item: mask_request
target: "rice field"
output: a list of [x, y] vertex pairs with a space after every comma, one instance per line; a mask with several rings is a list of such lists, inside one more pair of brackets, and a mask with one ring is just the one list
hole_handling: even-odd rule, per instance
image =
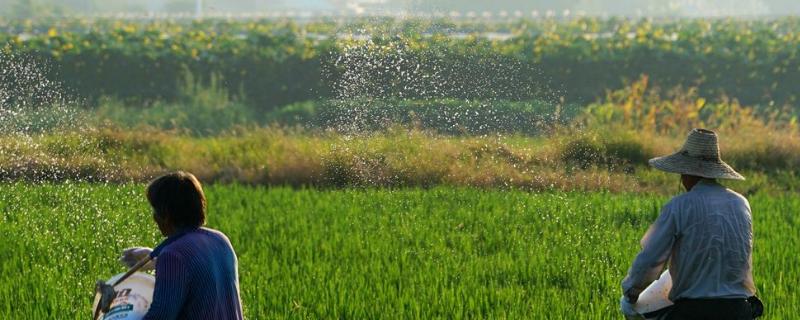
[[[247, 319], [395, 319], [523, 318], [542, 319], [618, 319], [619, 283], [638, 248], [638, 241], [667, 197], [605, 193], [546, 193], [450, 188], [386, 190], [382, 189], [322, 190], [215, 185], [205, 188], [209, 202], [209, 226], [228, 234], [238, 255], [244, 313]], [[94, 281], [125, 271], [115, 260], [122, 248], [135, 245], [154, 246], [160, 239], [143, 194], [144, 185], [85, 184], [81, 183], [45, 184], [12, 183], [0, 185], [0, 299], [0, 319], [84, 319], [90, 316]], [[759, 294], [766, 303], [766, 319], [789, 319], [800, 313], [800, 296], [795, 288], [800, 272], [797, 197], [759, 194], [751, 196], [755, 225], [754, 267]]]

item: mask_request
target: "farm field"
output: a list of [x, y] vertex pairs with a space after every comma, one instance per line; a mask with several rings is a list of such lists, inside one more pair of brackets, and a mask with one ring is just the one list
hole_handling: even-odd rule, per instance
[[[753, 273], [768, 319], [797, 319], [800, 236], [797, 213], [800, 203], [800, 16], [766, 16], [730, 5], [755, 16], [622, 16], [554, 14], [506, 17], [322, 17], [308, 19], [204, 17], [202, 0], [151, 0], [146, 3], [195, 2], [197, 16], [180, 18], [62, 15], [50, 10], [61, 5], [51, 0], [0, 0], [0, 7], [22, 13], [0, 16], [0, 319], [86, 319], [91, 314], [96, 282], [127, 270], [117, 259], [124, 247], [155, 247], [162, 239], [144, 194], [147, 182], [170, 171], [192, 172], [205, 186], [209, 205], [207, 226], [227, 234], [239, 258], [240, 294], [245, 319], [621, 319], [620, 285], [646, 231], [670, 197], [683, 191], [677, 175], [650, 167], [647, 160], [681, 150], [698, 168], [728, 163], [747, 179], [724, 184], [750, 198], [754, 220]], [[715, 131], [719, 140], [689, 143], [686, 138], [696, 127]], [[686, 148], [699, 145], [708, 149], [696, 156]], [[789, 12], [790, 4], [775, 4], [774, 11]], [[187, 300], [173, 305], [197, 311]], [[684, 174], [719, 177], [685, 169]]]
[[[315, 190], [216, 184], [205, 187], [209, 203], [209, 226], [226, 232], [238, 254], [244, 314], [249, 319], [296, 318], [347, 319], [411, 318], [416, 319], [455, 318], [618, 319], [619, 284], [637, 249], [637, 242], [668, 197], [636, 194], [596, 192], [555, 192], [535, 193], [464, 188]], [[115, 260], [121, 249], [130, 246], [153, 246], [160, 241], [140, 184], [65, 183], [59, 184], [17, 183], [0, 184], [0, 288], [0, 319], [84, 319], [89, 316], [94, 280], [125, 271]], [[790, 302], [800, 300], [795, 284], [800, 275], [798, 220], [795, 209], [800, 205], [798, 197], [757, 193], [751, 196], [755, 227], [754, 274], [759, 292], [767, 307], [766, 319], [789, 319], [800, 312], [800, 307]]]

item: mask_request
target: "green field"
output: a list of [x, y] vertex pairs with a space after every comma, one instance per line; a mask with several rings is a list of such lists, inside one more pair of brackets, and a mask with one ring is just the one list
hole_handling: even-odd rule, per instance
[[[693, 127], [717, 131], [722, 158], [748, 178], [728, 185], [751, 199], [755, 227], [754, 276], [769, 319], [791, 319], [800, 314], [798, 283], [800, 276], [798, 212], [800, 196], [800, 17], [694, 18], [553, 17], [486, 19], [413, 18], [291, 19], [148, 19], [64, 17], [9, 19], [0, 14], [0, 319], [85, 319], [90, 316], [95, 281], [126, 271], [117, 259], [124, 247], [157, 245], [161, 239], [144, 195], [145, 182], [167, 171], [188, 170], [208, 185], [209, 226], [227, 233], [237, 253], [245, 318], [262, 319], [619, 319], [620, 283], [637, 252], [640, 239], [665, 202], [680, 188], [677, 176], [648, 167], [648, 159], [677, 151]], [[43, 1], [20, 0], [17, 10]]]
[[[679, 19], [675, 20], [582, 18], [566, 20], [514, 19], [490, 23], [427, 19], [364, 19], [341, 22], [319, 19], [304, 24], [293, 21], [212, 19], [183, 21], [147, 19], [143, 21], [82, 19], [19, 21], [0, 19], [0, 40], [10, 50], [51, 60], [54, 67], [51, 77], [92, 100], [108, 95], [125, 100], [180, 100], [183, 93], [180, 84], [189, 73], [196, 79], [218, 78], [226, 90], [244, 99], [251, 108], [265, 113], [295, 102], [341, 97], [394, 97], [527, 100], [544, 97], [563, 97], [568, 101], [591, 102], [645, 73], [664, 89], [697, 85], [700, 95], [713, 99], [724, 96], [737, 99], [746, 105], [795, 106], [799, 99], [796, 84], [800, 77], [800, 32], [800, 18], [790, 17], [779, 19]], [[355, 60], [338, 64], [338, 56], [367, 51], [366, 60], [393, 67], [370, 70]], [[487, 37], [487, 33], [505, 33], [509, 39]], [[343, 92], [341, 84], [354, 84], [355, 79], [368, 86], [347, 86]], [[412, 70], [417, 81], [402, 80]], [[367, 41], [351, 39], [364, 33], [370, 37]], [[345, 75], [359, 69], [357, 79]], [[437, 81], [419, 83], [423, 76]], [[445, 80], [459, 85], [441, 86]]]
[[[618, 319], [619, 283], [636, 252], [639, 239], [667, 197], [604, 193], [534, 193], [451, 188], [384, 190], [318, 190], [214, 185], [206, 188], [210, 208], [208, 226], [226, 232], [237, 251], [245, 316], [250, 319], [288, 318], [351, 319], [407, 318], [479, 318]], [[154, 246], [159, 238], [140, 185], [80, 184], [0, 184], [0, 299], [0, 319], [85, 319], [90, 315], [94, 280], [125, 271], [115, 260], [122, 248], [135, 245]], [[800, 313], [800, 296], [795, 289], [800, 273], [798, 219], [796, 213], [800, 200], [796, 197], [761, 194], [751, 196], [755, 224], [754, 271], [759, 293], [766, 305], [768, 319], [789, 319]]]

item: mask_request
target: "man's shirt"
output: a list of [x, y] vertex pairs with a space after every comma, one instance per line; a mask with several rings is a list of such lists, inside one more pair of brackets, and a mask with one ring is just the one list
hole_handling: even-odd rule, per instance
[[753, 239], [751, 211], [748, 201], [742, 196], [718, 184], [712, 180], [701, 180], [690, 191], [675, 197], [662, 208], [661, 214], [645, 235], [641, 241], [642, 249], [637, 256], [622, 283], [623, 292], [628, 293], [630, 289], [644, 290], [650, 283], [658, 278], [665, 264], [669, 260], [669, 270], [673, 284], [669, 297], [672, 302], [682, 298], [746, 298], [755, 294], [755, 288], [752, 276], [752, 263], [751, 256]]
[[219, 231], [203, 228], [193, 228], [176, 233], [171, 236], [154, 249], [152, 256], [157, 256], [156, 265], [156, 278], [153, 301], [149, 310], [144, 319], [148, 320], [177, 319], [243, 319], [239, 293], [237, 258], [227, 237]]

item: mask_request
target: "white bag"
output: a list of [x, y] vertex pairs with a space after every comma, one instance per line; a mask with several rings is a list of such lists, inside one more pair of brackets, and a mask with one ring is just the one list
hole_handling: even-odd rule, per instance
[[668, 298], [672, 285], [672, 279], [669, 270], [665, 270], [658, 279], [649, 285], [639, 296], [634, 308], [637, 312], [647, 318], [649, 314], [657, 313], [658, 311], [673, 305], [673, 302]]
[[[117, 294], [111, 303], [109, 311], [106, 315], [101, 313], [99, 319], [108, 320], [139, 320], [143, 318], [149, 309], [152, 302], [155, 283], [155, 277], [146, 273], [136, 272], [124, 281], [113, 288]], [[118, 279], [122, 277], [125, 273], [120, 273], [110, 279], [105, 283], [112, 284]], [[101, 296], [97, 293], [92, 310], [96, 310], [98, 304]]]

